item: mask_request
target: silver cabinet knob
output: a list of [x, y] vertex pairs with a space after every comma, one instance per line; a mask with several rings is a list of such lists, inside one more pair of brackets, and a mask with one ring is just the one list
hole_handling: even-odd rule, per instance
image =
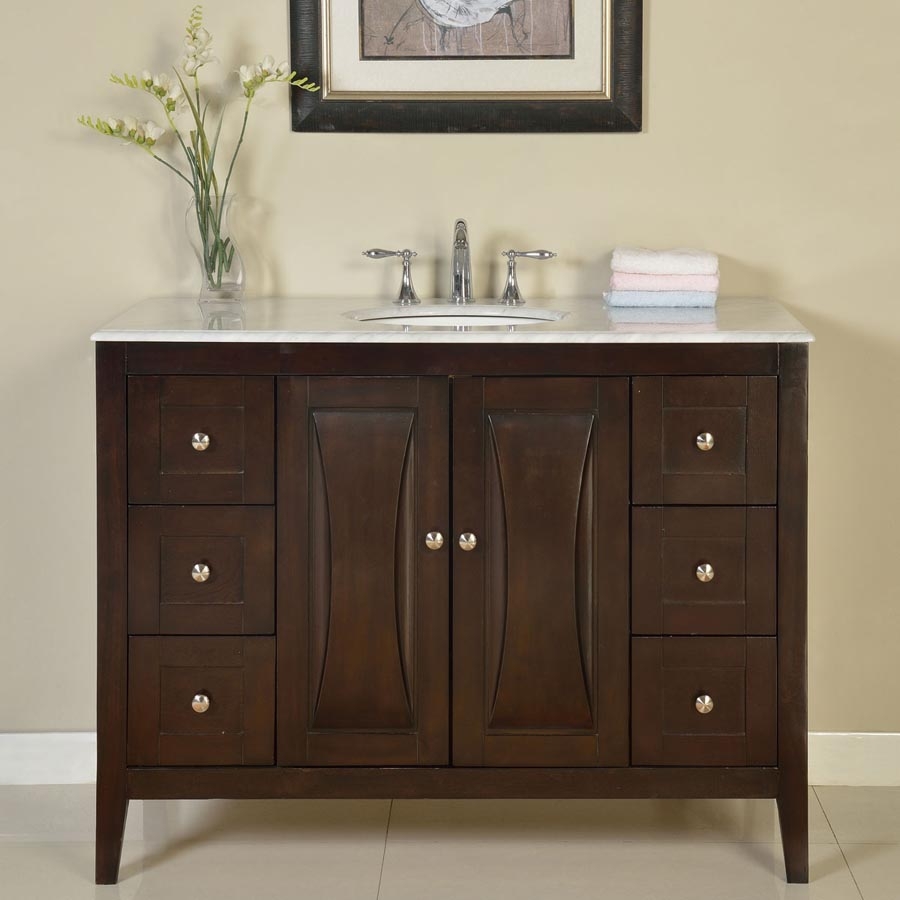
[[210, 707], [210, 700], [209, 696], [203, 693], [198, 693], [194, 695], [191, 705], [193, 711], [199, 714], [205, 713]]
[[702, 715], [706, 715], [712, 712], [714, 708], [714, 701], [708, 694], [700, 694], [695, 700], [695, 709]]
[[211, 571], [208, 565], [204, 563], [196, 563], [192, 568], [191, 575], [194, 581], [198, 583], [205, 583], [210, 577]]
[[427, 533], [425, 540], [426, 547], [431, 550], [437, 550], [441, 549], [444, 543], [444, 536], [439, 532], [434, 531]]
[[711, 451], [715, 445], [715, 440], [713, 435], [708, 432], [702, 432], [696, 436], [696, 446], [702, 451]]
[[702, 583], [709, 583], [715, 578], [715, 571], [712, 565], [704, 562], [697, 565], [695, 572], [696, 578]]
[[458, 543], [461, 549], [468, 552], [474, 550], [477, 545], [477, 540], [476, 535], [470, 532], [465, 532], [460, 535]]
[[210, 445], [210, 439], [208, 435], [204, 433], [198, 432], [192, 436], [191, 442], [194, 449], [199, 452], [205, 451]]

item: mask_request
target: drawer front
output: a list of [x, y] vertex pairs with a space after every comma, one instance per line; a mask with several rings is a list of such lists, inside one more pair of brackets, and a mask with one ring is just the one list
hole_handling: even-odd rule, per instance
[[633, 480], [632, 497], [635, 504], [772, 504], [776, 502], [777, 379], [773, 377], [706, 376], [702, 377], [640, 377], [633, 379]]
[[132, 507], [129, 511], [129, 631], [133, 634], [270, 634], [274, 632], [275, 537], [274, 510], [270, 507]]
[[776, 629], [776, 515], [773, 507], [646, 507], [632, 509], [632, 630], [633, 634], [772, 635]]
[[274, 383], [271, 377], [132, 376], [128, 380], [128, 422], [129, 498], [131, 503], [223, 503], [247, 503], [268, 504], [274, 502]]
[[777, 711], [776, 638], [763, 637], [740, 638], [736, 637], [646, 637], [632, 640], [632, 765], [729, 766], [775, 766], [777, 759], [776, 733]]
[[212, 637], [200, 638], [166, 637], [132, 637], [129, 642], [127, 762], [130, 766], [204, 765], [272, 765], [274, 760], [275, 638]]

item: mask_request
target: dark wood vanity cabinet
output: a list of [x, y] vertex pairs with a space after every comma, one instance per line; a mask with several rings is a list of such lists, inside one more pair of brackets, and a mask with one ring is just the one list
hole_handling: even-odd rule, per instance
[[98, 344], [99, 624], [97, 881], [115, 882], [128, 798], [285, 797], [776, 797], [779, 804], [788, 880], [806, 881], [806, 345], [632, 346], [167, 344], [135, 342]]

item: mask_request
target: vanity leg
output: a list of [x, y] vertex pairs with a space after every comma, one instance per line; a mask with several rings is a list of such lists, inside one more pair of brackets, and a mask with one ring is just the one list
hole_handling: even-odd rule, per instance
[[126, 365], [125, 344], [108, 342], [96, 344], [97, 433], [97, 635], [97, 784], [96, 807], [96, 880], [97, 884], [109, 884], [117, 881], [128, 802], [126, 778], [127, 654], [127, 571]]
[[123, 839], [128, 807], [128, 800], [124, 788], [124, 777], [119, 785], [107, 785], [102, 788], [98, 782], [96, 812], [95, 883], [100, 884], [115, 884], [118, 879]]
[[805, 883], [809, 882], [808, 814], [807, 785], [798, 781], [795, 783], [782, 783], [777, 801], [787, 883]]
[[807, 664], [807, 463], [808, 346], [804, 344], [784, 344], [779, 347], [778, 516], [778, 751], [779, 785], [777, 798], [787, 880], [791, 883], [807, 883], [809, 878], [808, 845]]

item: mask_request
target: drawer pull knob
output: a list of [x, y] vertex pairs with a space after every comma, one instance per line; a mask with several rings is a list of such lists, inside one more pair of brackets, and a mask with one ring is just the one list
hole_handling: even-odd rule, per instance
[[198, 432], [192, 436], [191, 443], [195, 451], [201, 452], [207, 450], [210, 445], [210, 439], [208, 435], [204, 433]]
[[696, 446], [703, 452], [712, 450], [715, 445], [715, 440], [713, 435], [708, 432], [702, 432], [696, 436]]
[[707, 694], [700, 694], [695, 701], [695, 709], [702, 715], [706, 715], [712, 712], [714, 708], [714, 700]]
[[434, 531], [426, 534], [425, 543], [427, 548], [434, 551], [441, 549], [444, 543], [444, 537], [440, 532]]
[[477, 540], [476, 535], [470, 532], [465, 532], [460, 535], [458, 543], [462, 550], [469, 552], [475, 549], [477, 545]]
[[205, 583], [210, 577], [211, 571], [208, 565], [204, 563], [196, 563], [192, 568], [191, 575], [194, 581], [198, 583]]
[[697, 565], [695, 572], [696, 578], [702, 583], [710, 583], [715, 577], [715, 571], [712, 565], [704, 562]]
[[199, 693], [194, 695], [191, 706], [194, 712], [201, 714], [207, 712], [210, 707], [210, 700], [209, 696], [203, 693]]

